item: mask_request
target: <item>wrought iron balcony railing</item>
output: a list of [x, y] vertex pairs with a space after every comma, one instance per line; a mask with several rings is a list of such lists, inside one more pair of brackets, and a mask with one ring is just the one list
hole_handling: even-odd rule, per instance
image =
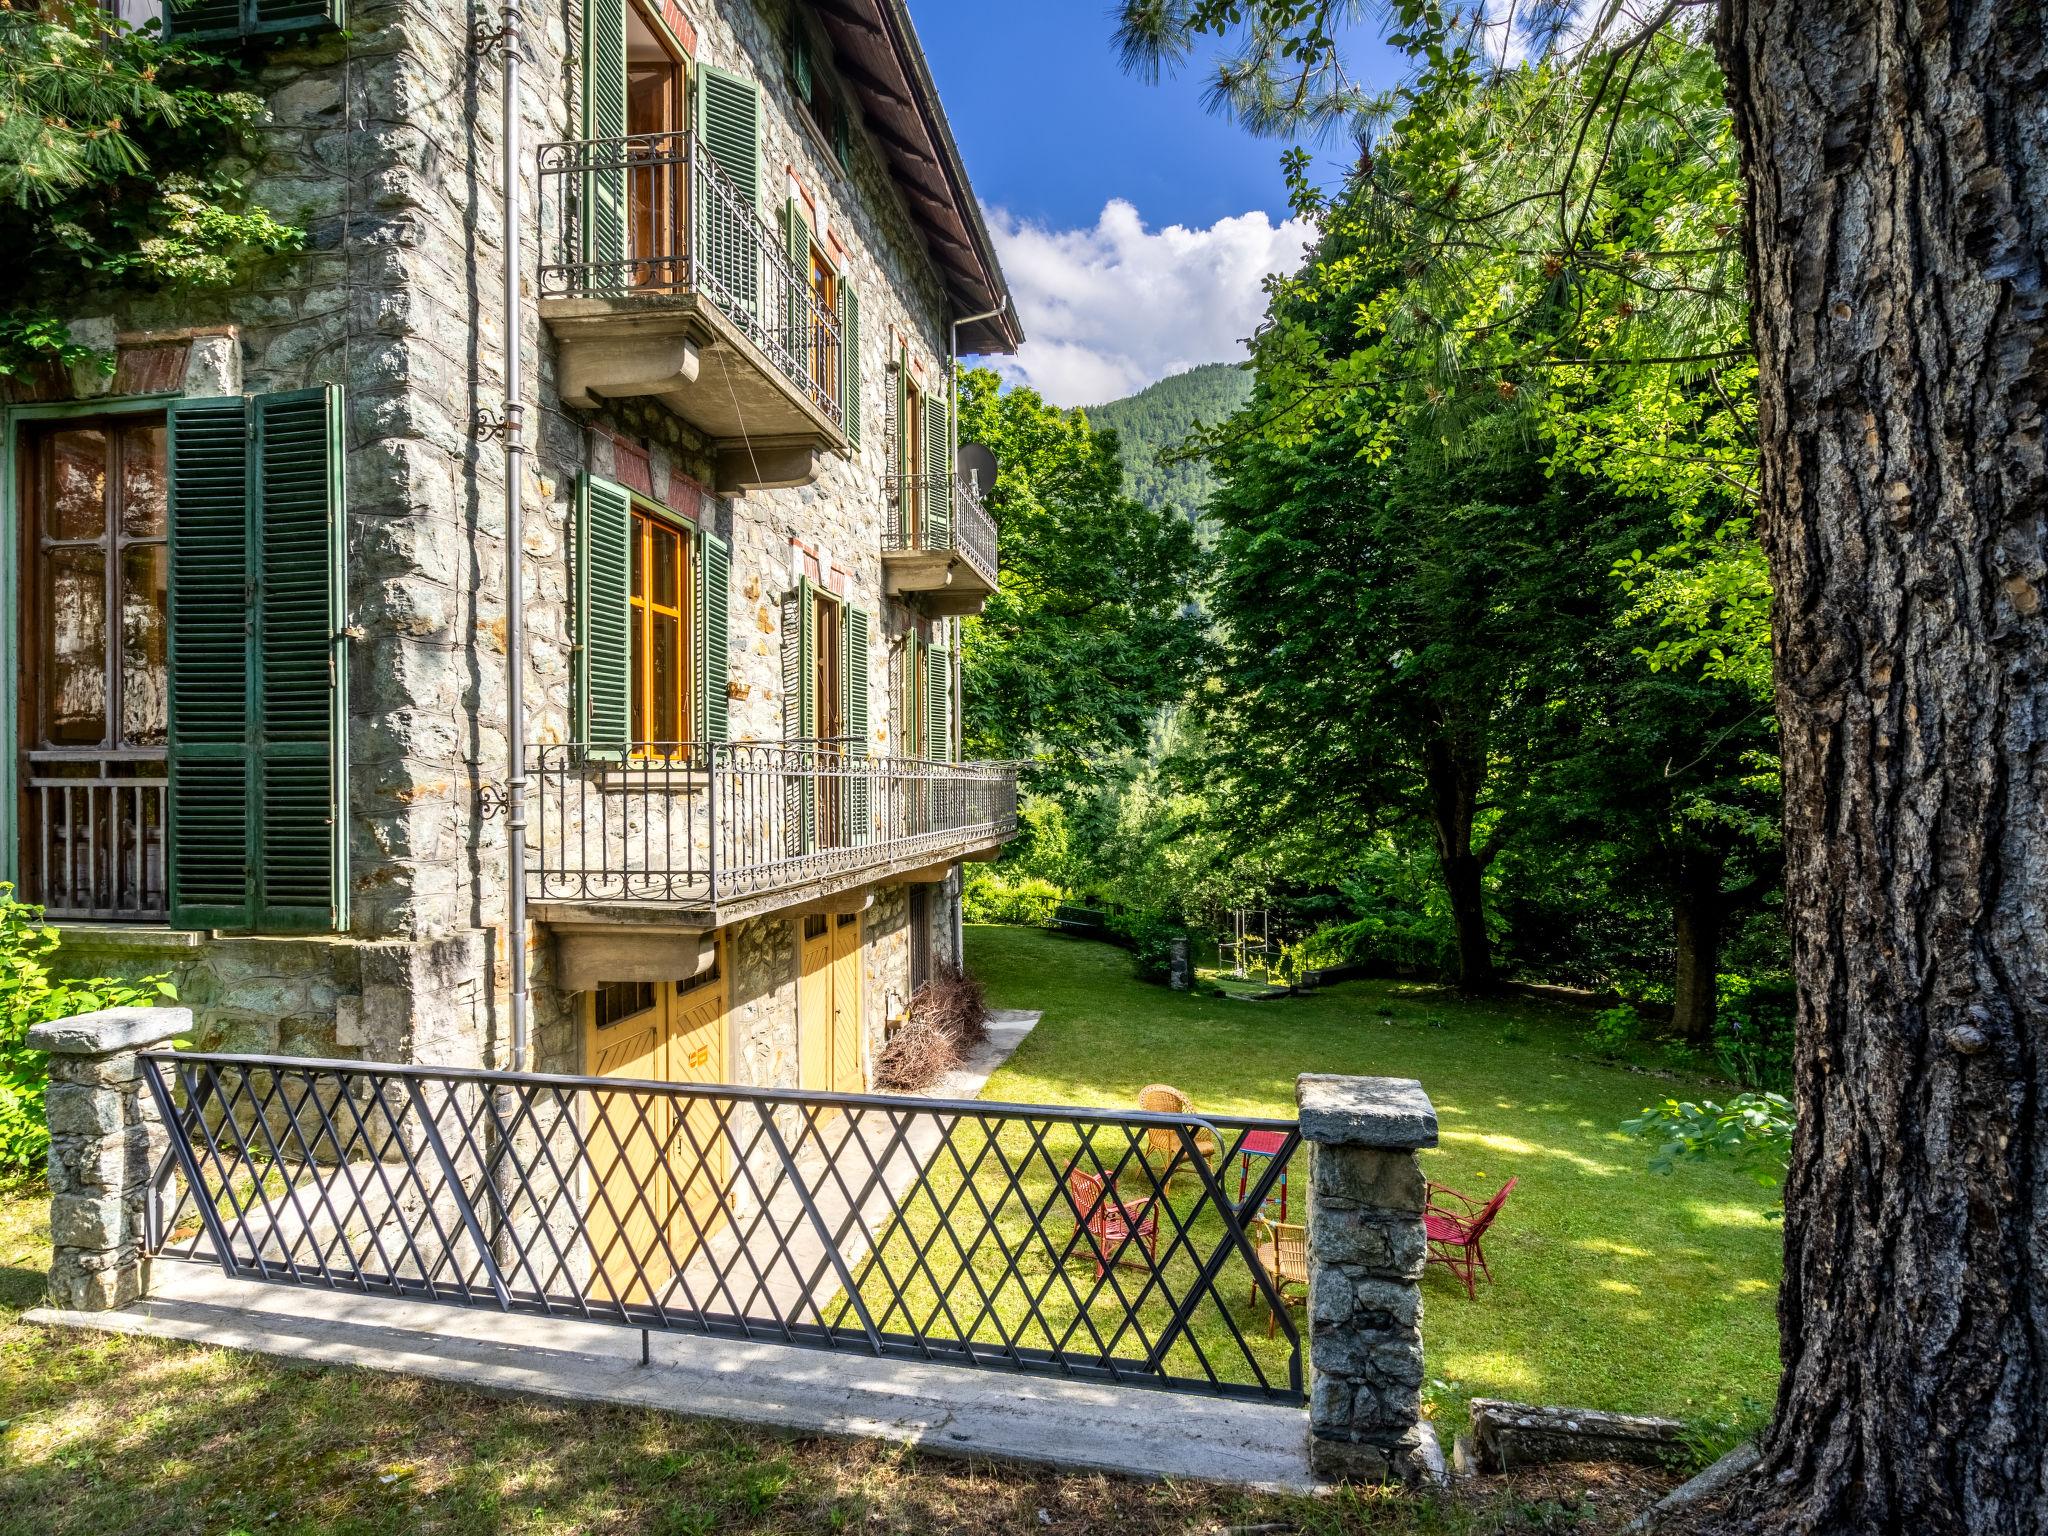
[[832, 421], [844, 426], [839, 317], [817, 301], [808, 274], [792, 262], [780, 235], [758, 216], [753, 203], [692, 134], [668, 133], [546, 144], [540, 152], [543, 239], [547, 241], [539, 271], [541, 298], [638, 298], [696, 295], [710, 302]]
[[167, 774], [162, 751], [93, 749], [36, 751], [27, 754], [22, 841], [24, 896], [42, 904], [52, 920], [162, 921], [167, 913], [164, 845]]
[[[947, 551], [960, 555], [993, 591], [999, 574], [999, 542], [996, 526], [983, 505], [981, 488], [972, 476], [947, 477], [942, 471], [909, 476], [893, 473], [888, 477], [887, 490], [893, 512], [884, 518], [883, 547], [885, 553]], [[932, 515], [941, 507], [945, 515]]]
[[862, 755], [861, 744], [845, 740], [792, 740], [756, 743], [652, 745], [612, 754], [583, 745], [543, 745], [529, 751], [530, 819], [535, 850], [528, 894], [537, 901], [638, 902], [704, 907], [1005, 840], [1016, 828], [1017, 784], [1014, 764], [958, 763]]

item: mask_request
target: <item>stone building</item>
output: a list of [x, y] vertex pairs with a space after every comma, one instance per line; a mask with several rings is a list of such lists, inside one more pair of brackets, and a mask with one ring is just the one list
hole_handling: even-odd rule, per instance
[[[1015, 827], [1012, 772], [959, 761], [958, 626], [995, 584], [996, 533], [957, 463], [950, 415], [953, 348], [1008, 352], [1022, 335], [903, 0], [560, 0], [521, 12], [517, 208], [528, 459], [521, 479], [528, 931], [535, 1064], [554, 1070], [854, 1090], [916, 987], [957, 952], [961, 860], [990, 856]], [[11, 697], [0, 847], [24, 895], [48, 906], [71, 974], [174, 975], [204, 1047], [462, 1065], [508, 1063], [506, 455], [492, 427], [506, 384], [501, 62], [472, 35], [499, 12], [429, 0], [197, 1], [172, 13], [177, 33], [247, 57], [268, 106], [252, 193], [308, 237], [233, 292], [78, 315], [73, 336], [112, 350], [118, 366], [32, 381], [0, 403]]]

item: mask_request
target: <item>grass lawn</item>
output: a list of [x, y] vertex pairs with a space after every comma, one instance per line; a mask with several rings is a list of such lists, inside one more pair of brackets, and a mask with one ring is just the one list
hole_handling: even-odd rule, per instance
[[1510, 1176], [1522, 1179], [1486, 1243], [1496, 1282], [1471, 1303], [1455, 1280], [1433, 1268], [1424, 1284], [1428, 1392], [1445, 1441], [1465, 1427], [1465, 1400], [1481, 1396], [1670, 1415], [1694, 1422], [1710, 1444], [1733, 1438], [1723, 1426], [1750, 1419], [1776, 1392], [1775, 1298], [1781, 1270], [1781, 1228], [1766, 1215], [1772, 1195], [1738, 1171], [1701, 1165], [1660, 1177], [1645, 1171], [1648, 1148], [1615, 1128], [1649, 1101], [1715, 1090], [1571, 1059], [1586, 1016], [1566, 1007], [1524, 1001], [1468, 1003], [1437, 988], [1390, 982], [1343, 983], [1318, 995], [1257, 1003], [1176, 993], [1135, 981], [1124, 951], [1039, 930], [970, 927], [968, 957], [996, 1006], [1041, 1009], [1045, 1019], [983, 1093], [988, 1099], [1128, 1107], [1145, 1083], [1170, 1082], [1214, 1114], [1293, 1115], [1295, 1076], [1306, 1071], [1406, 1076], [1421, 1080], [1438, 1110], [1443, 1146], [1423, 1158], [1428, 1176], [1483, 1199]]

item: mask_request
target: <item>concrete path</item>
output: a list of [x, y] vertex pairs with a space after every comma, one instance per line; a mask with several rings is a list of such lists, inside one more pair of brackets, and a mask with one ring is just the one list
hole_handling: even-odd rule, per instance
[[1196, 1479], [1299, 1492], [1313, 1487], [1306, 1456], [1306, 1416], [1303, 1410], [1127, 1388], [1085, 1385], [991, 1371], [890, 1361], [776, 1345], [653, 1334], [648, 1367], [639, 1365], [640, 1340], [634, 1330], [238, 1281], [196, 1264], [164, 1260], [154, 1267], [152, 1295], [117, 1312], [77, 1313], [45, 1308], [27, 1314], [31, 1322], [148, 1336], [435, 1380], [485, 1392], [649, 1408], [804, 1432], [879, 1438], [949, 1455], [1019, 1461], [1153, 1478]]

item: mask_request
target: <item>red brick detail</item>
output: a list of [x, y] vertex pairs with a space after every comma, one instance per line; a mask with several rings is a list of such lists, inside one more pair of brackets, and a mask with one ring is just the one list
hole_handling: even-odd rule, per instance
[[701, 484], [679, 471], [671, 470], [668, 482], [666, 506], [672, 511], [693, 521], [701, 521], [705, 491]]
[[663, 19], [685, 51], [694, 57], [697, 47], [697, 33], [693, 24], [674, 0], [663, 0], [661, 10]]
[[647, 448], [617, 434], [607, 433], [614, 449], [613, 479], [622, 485], [652, 499], [654, 495], [651, 459]]

